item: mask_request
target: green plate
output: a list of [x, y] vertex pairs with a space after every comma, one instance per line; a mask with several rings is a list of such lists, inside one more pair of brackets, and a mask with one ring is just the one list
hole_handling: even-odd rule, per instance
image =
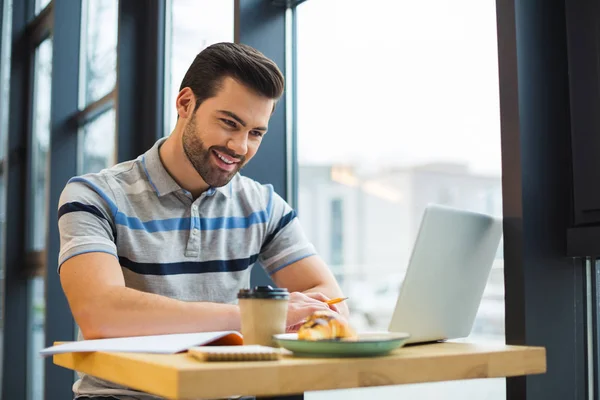
[[303, 340], [299, 340], [296, 333], [277, 334], [273, 336], [274, 340], [282, 347], [293, 352], [296, 356], [317, 357], [367, 357], [384, 355], [395, 349], [402, 347], [410, 336], [408, 333], [384, 332], [374, 332], [368, 333], [358, 333], [358, 340], [353, 341], [347, 340], [321, 340], [315, 341]]

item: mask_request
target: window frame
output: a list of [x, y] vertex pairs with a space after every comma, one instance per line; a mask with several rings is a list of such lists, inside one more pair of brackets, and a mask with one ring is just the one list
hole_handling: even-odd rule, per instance
[[50, 35], [53, 25], [53, 3], [48, 4], [35, 18], [31, 18], [35, 5], [33, 0], [11, 2], [4, 0], [0, 3], [3, 16], [1, 23], [5, 22], [5, 16], [12, 21], [8, 40], [2, 43], [11, 45], [10, 76], [10, 83], [8, 105], [8, 131], [6, 139], [6, 151], [4, 164], [6, 181], [6, 209], [12, 211], [6, 214], [5, 230], [10, 233], [4, 241], [5, 251], [3, 278], [3, 319], [11, 323], [3, 325], [2, 396], [6, 398], [26, 398], [28, 391], [28, 357], [29, 353], [27, 329], [31, 310], [29, 300], [29, 278], [40, 271], [44, 262], [44, 254], [40, 252], [28, 252], [26, 247], [28, 231], [26, 227], [28, 202], [22, 200], [27, 198], [31, 167], [31, 140], [33, 121], [34, 60], [37, 46]]
[[[82, 2], [73, 3], [68, 0], [52, 0], [54, 14], [52, 76], [52, 89], [50, 159], [48, 234], [46, 257], [46, 324], [46, 346], [51, 346], [57, 340], [75, 340], [75, 324], [61, 286], [57, 271], [58, 265], [57, 255], [60, 248], [60, 243], [56, 213], [60, 195], [67, 181], [77, 173], [78, 127], [72, 123], [73, 118], [79, 111], [79, 77], [80, 67], [79, 62], [72, 63], [80, 57]], [[72, 396], [73, 372], [56, 367], [50, 358], [46, 358], [45, 363], [44, 398], [61, 398]]]
[[117, 52], [117, 93], [118, 99], [117, 110], [117, 162], [133, 159], [148, 150], [156, 141], [162, 137], [165, 124], [164, 110], [165, 86], [165, 53], [167, 0], [149, 0], [147, 7], [141, 7], [134, 1], [119, 1], [119, 26]]

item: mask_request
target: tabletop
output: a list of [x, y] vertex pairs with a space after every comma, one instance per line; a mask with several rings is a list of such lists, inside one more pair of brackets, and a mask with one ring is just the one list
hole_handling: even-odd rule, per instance
[[172, 399], [214, 398], [241, 395], [269, 396], [301, 393], [312, 391], [482, 378], [505, 377], [546, 373], [546, 353], [544, 347], [517, 346], [452, 342], [404, 346], [384, 356], [363, 358], [308, 358], [285, 355], [277, 361], [216, 362], [212, 361], [202, 362], [186, 353], [167, 355], [162, 354], [97, 352], [57, 354], [53, 356], [56, 365], [85, 373], [149, 393]]

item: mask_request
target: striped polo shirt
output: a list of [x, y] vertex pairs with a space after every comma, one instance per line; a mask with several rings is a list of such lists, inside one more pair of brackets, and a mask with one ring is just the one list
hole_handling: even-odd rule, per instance
[[[316, 253], [313, 246], [308, 241], [301, 228], [295, 212], [271, 187], [237, 174], [226, 186], [209, 189], [196, 198], [178, 185], [165, 169], [159, 155], [159, 146], [167, 139], [160, 139], [151, 149], [136, 159], [122, 163], [98, 173], [72, 178], [63, 190], [59, 203], [58, 218], [60, 238], [59, 270], [63, 262], [76, 255], [92, 252], [103, 252], [115, 256], [121, 266], [127, 287], [186, 301], [202, 301], [237, 304], [237, 294], [240, 289], [249, 287], [250, 271], [253, 266], [259, 265], [270, 275], [295, 262]], [[94, 379], [87, 386], [83, 381], [77, 387], [76, 394], [126, 394], [122, 391], [104, 390], [116, 385]]]

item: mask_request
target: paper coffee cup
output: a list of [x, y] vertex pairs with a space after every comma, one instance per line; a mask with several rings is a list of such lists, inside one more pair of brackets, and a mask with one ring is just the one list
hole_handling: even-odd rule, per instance
[[239, 291], [238, 295], [241, 318], [241, 327], [244, 344], [249, 345], [249, 344], [269, 346], [277, 346], [272, 337], [276, 334], [285, 333], [289, 296], [289, 292], [284, 288], [274, 288], [270, 286], [257, 286], [252, 289], [243, 289]]

